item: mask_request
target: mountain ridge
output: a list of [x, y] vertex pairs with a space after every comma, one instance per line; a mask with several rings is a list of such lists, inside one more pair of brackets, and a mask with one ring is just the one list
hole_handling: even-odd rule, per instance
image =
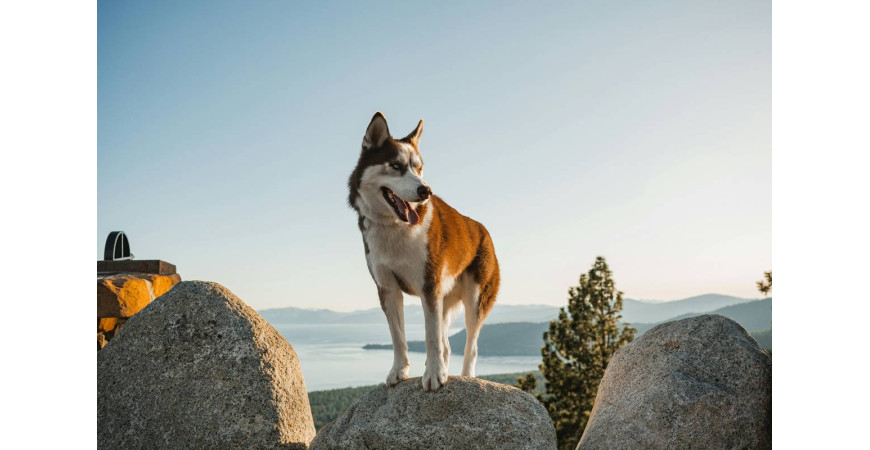
[[[659, 302], [652, 302], [625, 298], [623, 304], [623, 321], [630, 323], [654, 323], [684, 314], [709, 312], [727, 306], [758, 300], [718, 294], [704, 294], [678, 300]], [[345, 324], [384, 323], [384, 314], [379, 307], [348, 312], [335, 311], [327, 309], [312, 309], [291, 307], [262, 309], [258, 311], [268, 322], [275, 324]], [[515, 322], [540, 322], [554, 320], [557, 316], [560, 307], [540, 304], [528, 304], [520, 305], [497, 303], [485, 322], [489, 324]], [[423, 313], [419, 302], [410, 301], [405, 304], [405, 323], [423, 323]]]
[[[508, 323], [484, 324], [478, 343], [478, 348], [480, 356], [538, 356], [543, 342], [542, 335], [549, 327], [549, 322], [511, 322]], [[705, 313], [690, 313], [653, 323], [634, 323], [630, 325], [637, 330], [638, 337], [652, 328], [663, 323], [704, 314], [719, 314], [729, 317], [740, 324], [767, 349], [771, 350], [772, 306], [772, 298], [768, 298], [728, 306]], [[450, 347], [455, 354], [462, 354], [465, 346], [465, 329], [449, 336]], [[426, 352], [425, 343], [421, 341], [407, 341], [408, 350], [412, 352]], [[368, 344], [362, 347], [367, 350], [383, 350], [392, 349], [392, 344]]]

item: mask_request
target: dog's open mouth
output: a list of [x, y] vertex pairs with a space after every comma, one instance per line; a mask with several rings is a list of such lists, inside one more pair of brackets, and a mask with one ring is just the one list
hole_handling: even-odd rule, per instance
[[408, 202], [402, 199], [387, 187], [382, 187], [382, 193], [388, 204], [390, 204], [399, 218], [399, 219], [412, 225], [416, 225], [419, 221], [419, 216], [415, 210], [411, 206]]

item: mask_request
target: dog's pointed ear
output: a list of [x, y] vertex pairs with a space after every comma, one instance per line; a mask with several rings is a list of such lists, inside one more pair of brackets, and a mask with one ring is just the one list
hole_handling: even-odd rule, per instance
[[380, 147], [390, 136], [390, 134], [385, 116], [380, 111], [376, 112], [367, 128], [362, 145], [363, 150]]
[[423, 132], [423, 120], [421, 119], [418, 124], [414, 131], [413, 131], [407, 136], [402, 140], [410, 142], [415, 146], [418, 146], [421, 137]]

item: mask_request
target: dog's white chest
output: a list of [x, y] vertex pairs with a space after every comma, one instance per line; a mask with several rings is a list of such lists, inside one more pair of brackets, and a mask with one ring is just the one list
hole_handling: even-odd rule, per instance
[[362, 233], [369, 250], [366, 256], [370, 270], [378, 285], [383, 286], [387, 283], [396, 282], [388, 277], [397, 276], [412, 289], [417, 292], [422, 292], [426, 263], [428, 259], [427, 236], [427, 225], [425, 220], [420, 226], [384, 226], [376, 224], [368, 224]]

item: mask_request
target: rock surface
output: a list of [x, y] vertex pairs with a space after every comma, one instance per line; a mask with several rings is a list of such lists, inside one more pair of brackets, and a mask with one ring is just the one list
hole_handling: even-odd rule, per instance
[[98, 328], [97, 332], [98, 350], [102, 349], [117, 333], [127, 318], [131, 317], [155, 299], [169, 291], [173, 286], [181, 281], [180, 275], [176, 274], [165, 275], [144, 273], [126, 273], [122, 274], [97, 274], [97, 312]]
[[311, 444], [311, 449], [382, 449], [386, 448], [421, 449], [497, 448], [502, 449], [556, 449], [555, 429], [545, 409], [533, 396], [514, 387], [469, 377], [450, 377], [447, 383], [437, 392], [424, 392], [421, 387], [421, 378], [410, 379], [391, 388], [381, 385], [358, 400], [340, 417], [323, 428]]
[[97, 275], [97, 319], [106, 317], [119, 318], [127, 318], [131, 317], [155, 299], [168, 291], [181, 280], [179, 274], [166, 275], [139, 273], [127, 273], [123, 274]]
[[315, 433], [306, 390], [298, 358], [290, 344], [269, 324], [231, 292], [217, 283], [191, 281], [181, 283], [128, 320], [115, 337], [98, 355], [98, 446], [105, 449], [174, 448], [306, 448]]
[[703, 315], [658, 325], [618, 352], [611, 361], [600, 384], [595, 405], [577, 449], [726, 448], [757, 449], [771, 447], [771, 358], [742, 327], [732, 320], [720, 315]]

